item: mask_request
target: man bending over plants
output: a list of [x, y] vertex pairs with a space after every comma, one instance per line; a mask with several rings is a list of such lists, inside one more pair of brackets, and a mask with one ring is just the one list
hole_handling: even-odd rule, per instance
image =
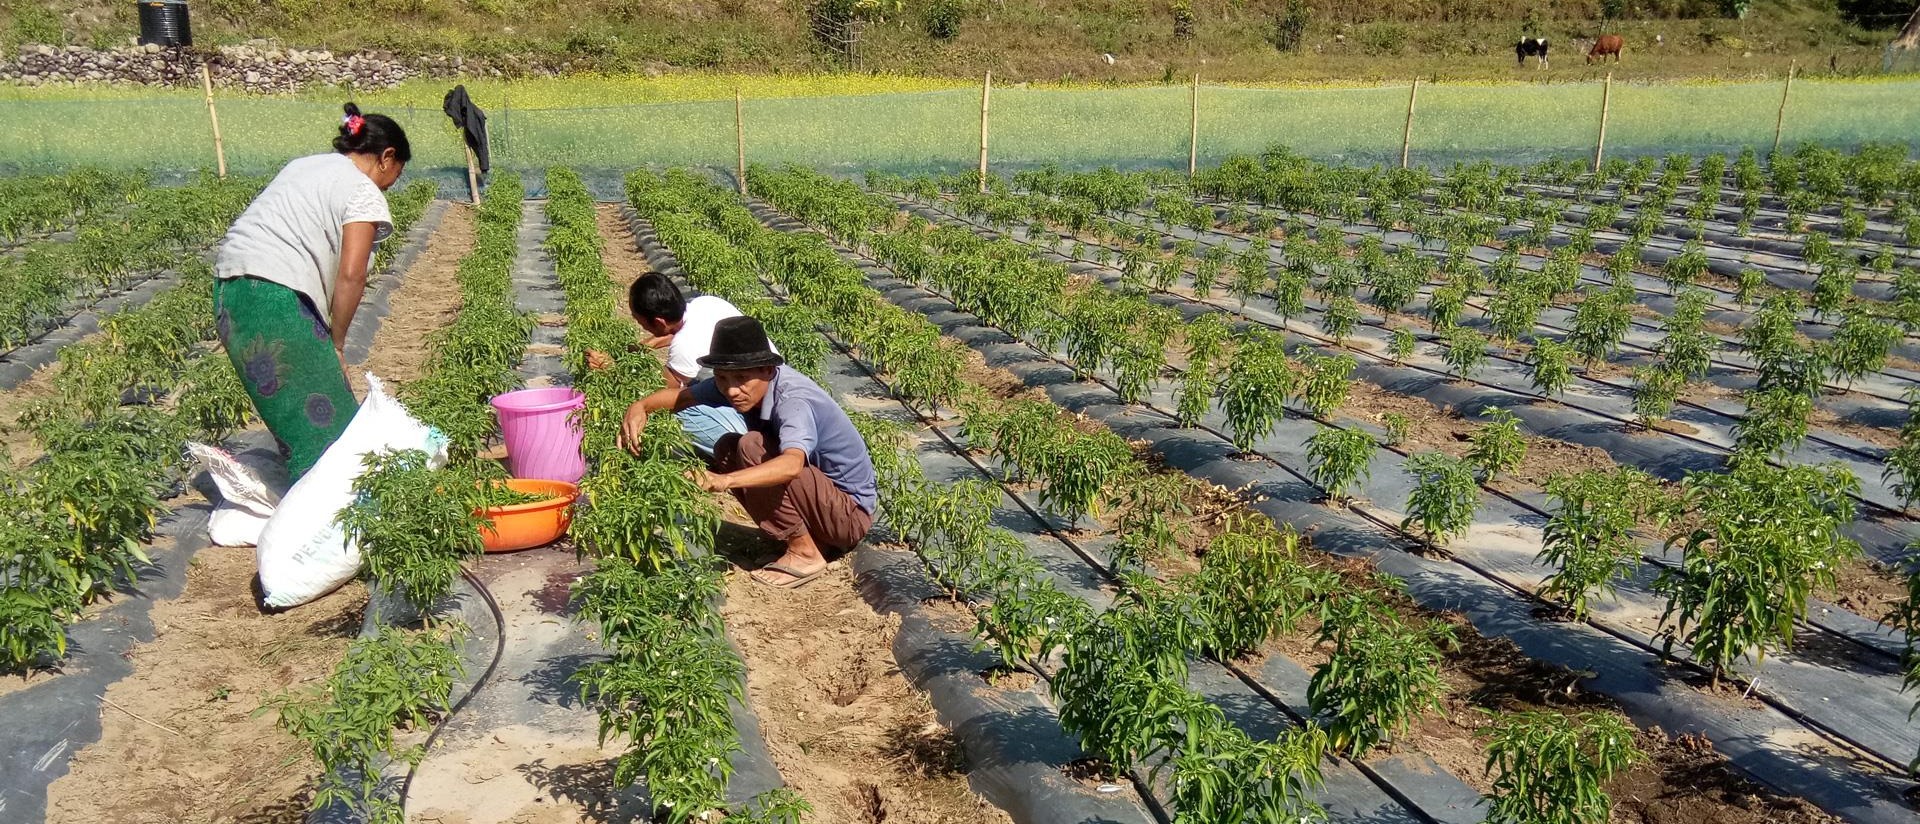
[[[676, 389], [688, 386], [710, 374], [698, 363], [708, 352], [716, 325], [724, 319], [743, 316], [741, 310], [718, 296], [700, 295], [688, 301], [669, 277], [659, 273], [648, 273], [635, 280], [628, 289], [629, 308], [636, 322], [649, 334], [646, 347], [667, 349], [667, 359], [663, 371], [667, 387]], [[723, 435], [746, 433], [746, 421], [729, 407], [714, 408], [697, 406], [677, 414], [682, 426], [704, 457], [712, 458], [715, 444]], [[609, 368], [613, 362], [604, 352], [588, 351], [588, 364], [595, 369]]]
[[623, 420], [621, 442], [629, 450], [638, 451], [649, 414], [665, 410], [680, 414], [697, 407], [729, 408], [741, 415], [747, 431], [719, 437], [708, 470], [697, 479], [707, 491], [733, 493], [766, 536], [785, 544], [784, 555], [751, 574], [756, 582], [783, 589], [799, 588], [820, 575], [827, 566], [824, 550], [850, 551], [869, 531], [877, 499], [876, 476], [864, 440], [847, 415], [819, 385], [789, 365], [771, 347], [760, 321], [743, 315], [718, 322], [708, 352], [697, 364], [713, 370], [713, 377], [681, 388], [665, 388], [631, 405]]

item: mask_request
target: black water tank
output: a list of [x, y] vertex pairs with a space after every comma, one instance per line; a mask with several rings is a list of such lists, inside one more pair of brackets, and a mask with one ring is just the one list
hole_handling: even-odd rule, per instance
[[141, 45], [154, 44], [169, 48], [191, 46], [192, 40], [187, 0], [136, 0], [141, 31], [138, 41]]

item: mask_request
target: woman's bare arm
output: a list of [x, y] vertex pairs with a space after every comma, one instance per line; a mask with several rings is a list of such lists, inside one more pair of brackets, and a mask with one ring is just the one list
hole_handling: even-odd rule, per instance
[[329, 314], [332, 336], [336, 350], [344, 350], [347, 333], [356, 313], [367, 285], [368, 270], [376, 232], [375, 224], [370, 222], [355, 222], [343, 225], [342, 242], [339, 267], [332, 293]]

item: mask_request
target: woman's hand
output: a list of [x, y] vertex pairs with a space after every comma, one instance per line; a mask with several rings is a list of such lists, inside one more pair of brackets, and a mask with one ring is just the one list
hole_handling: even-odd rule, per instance
[[615, 365], [614, 359], [605, 353], [598, 350], [588, 349], [586, 353], [586, 362], [588, 367], [593, 370], [603, 370], [611, 368]]
[[620, 441], [620, 445], [635, 456], [639, 455], [641, 441], [649, 414], [643, 402], [634, 402], [627, 410], [623, 418]]
[[351, 375], [350, 367], [345, 357], [343, 348], [336, 347], [336, 353], [343, 375]]

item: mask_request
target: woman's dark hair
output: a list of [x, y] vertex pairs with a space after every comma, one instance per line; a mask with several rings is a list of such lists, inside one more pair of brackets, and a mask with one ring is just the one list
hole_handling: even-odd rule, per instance
[[682, 294], [675, 284], [664, 275], [655, 272], [643, 275], [630, 285], [628, 294], [630, 311], [638, 319], [656, 319], [668, 323], [677, 323], [684, 317], [686, 302]]
[[410, 144], [402, 127], [388, 116], [377, 114], [362, 114], [355, 103], [348, 102], [344, 107], [345, 116], [339, 128], [339, 134], [332, 143], [335, 151], [344, 154], [382, 154], [389, 148], [393, 150], [395, 159], [403, 164], [411, 160]]

